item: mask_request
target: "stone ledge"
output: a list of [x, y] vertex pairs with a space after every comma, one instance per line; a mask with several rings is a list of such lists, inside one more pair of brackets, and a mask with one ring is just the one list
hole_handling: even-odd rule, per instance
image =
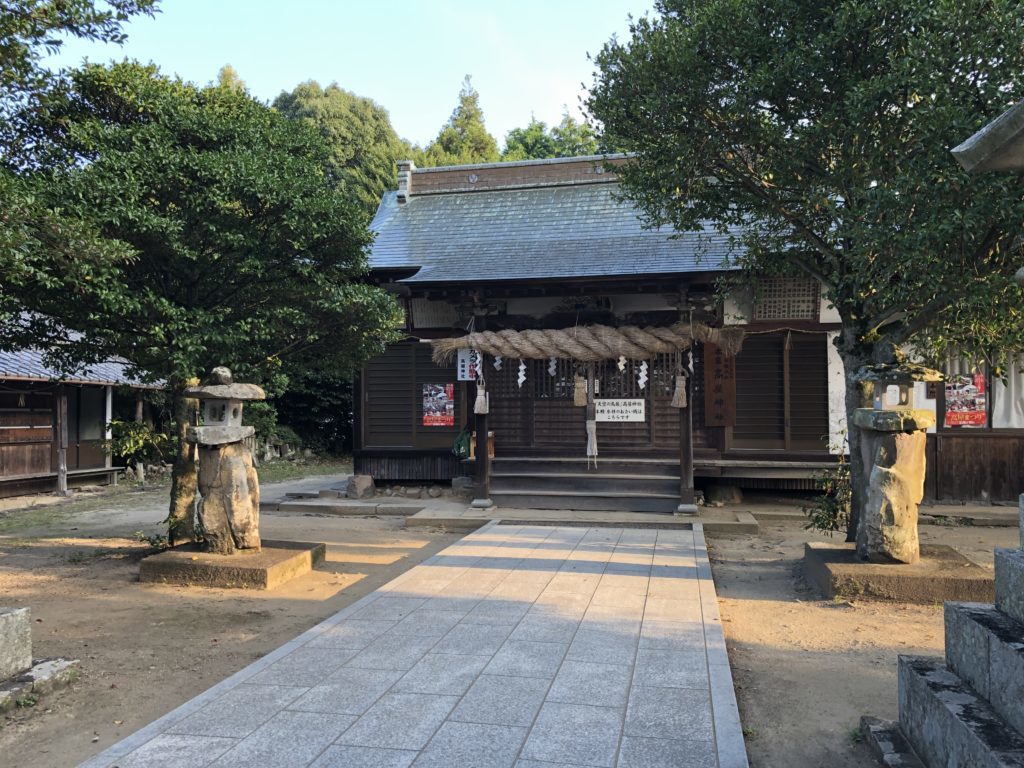
[[147, 557], [140, 563], [140, 581], [195, 586], [228, 588], [273, 589], [289, 580], [308, 573], [325, 559], [326, 544], [315, 543], [264, 540], [260, 551], [239, 551], [229, 556], [204, 552], [195, 544], [185, 545]]
[[997, 576], [994, 601], [996, 608], [1020, 623], [1024, 623], [1024, 550], [1004, 548], [996, 548], [994, 554], [995, 572]]
[[1020, 706], [1024, 698], [1024, 626], [991, 605], [972, 603], [947, 603], [945, 607], [945, 629], [946, 663], [953, 672], [988, 701], [996, 712], [1018, 731], [1024, 732], [1024, 709]]
[[926, 764], [934, 766], [955, 765], [976, 768], [1024, 768], [1024, 737], [1002, 720], [986, 701], [956, 675], [943, 666], [941, 658], [900, 656], [898, 660], [900, 726], [908, 741]]
[[29, 670], [5, 682], [0, 683], [0, 712], [13, 708], [26, 698], [44, 695], [75, 681], [79, 674], [79, 660], [58, 659], [36, 660]]
[[951, 547], [939, 545], [922, 545], [921, 560], [914, 564], [877, 564], [858, 560], [853, 544], [806, 543], [803, 562], [805, 579], [820, 590], [825, 597], [866, 598], [921, 604], [935, 604], [949, 600], [975, 602], [991, 601], [994, 596], [993, 574], [969, 560]]
[[882, 765], [888, 768], [926, 768], [903, 734], [897, 722], [863, 715], [860, 722], [860, 730], [865, 743]]

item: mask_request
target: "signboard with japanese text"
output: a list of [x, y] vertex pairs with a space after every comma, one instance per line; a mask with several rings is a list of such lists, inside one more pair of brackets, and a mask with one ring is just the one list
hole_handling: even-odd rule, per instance
[[477, 379], [479, 366], [479, 356], [476, 350], [468, 349], [459, 349], [457, 352], [457, 381], [474, 381]]
[[599, 398], [595, 400], [597, 422], [644, 422], [646, 418], [646, 399], [621, 399]]
[[736, 422], [736, 381], [735, 358], [726, 354], [716, 345], [705, 342], [704, 347], [705, 422], [706, 427], [733, 427]]
[[455, 425], [454, 383], [444, 384], [423, 384], [423, 413], [422, 420], [423, 426], [443, 426], [450, 427]]
[[986, 377], [983, 373], [965, 375], [948, 375], [945, 381], [945, 427], [987, 427]]

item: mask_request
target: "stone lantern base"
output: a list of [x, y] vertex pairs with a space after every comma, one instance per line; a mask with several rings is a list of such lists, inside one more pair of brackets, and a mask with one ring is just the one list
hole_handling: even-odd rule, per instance
[[854, 428], [860, 430], [861, 457], [868, 476], [868, 486], [861, 495], [864, 501], [857, 533], [857, 553], [864, 560], [882, 563], [916, 563], [920, 558], [918, 534], [918, 507], [924, 492], [926, 429], [935, 424], [935, 416], [928, 410], [881, 410], [862, 408], [854, 411]]
[[237, 549], [259, 550], [260, 546], [259, 523], [259, 509], [260, 497], [258, 480], [250, 452], [243, 442], [214, 446], [200, 445], [198, 485], [202, 497], [198, 509], [198, 518], [203, 534], [206, 551], [221, 554], [232, 554]]

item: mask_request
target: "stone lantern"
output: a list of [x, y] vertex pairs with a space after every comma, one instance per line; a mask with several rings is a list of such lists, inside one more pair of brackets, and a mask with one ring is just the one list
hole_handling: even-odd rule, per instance
[[254, 435], [254, 427], [241, 425], [244, 401], [265, 399], [265, 392], [255, 384], [234, 383], [230, 370], [225, 367], [216, 367], [202, 385], [186, 389], [185, 396], [200, 400], [203, 425], [188, 428], [186, 439], [198, 445], [199, 461], [198, 487], [201, 498], [197, 512], [207, 551], [230, 555], [238, 549], [259, 551], [261, 545], [259, 533], [259, 485], [251, 454], [243, 440]]
[[918, 381], [938, 381], [942, 377], [938, 372], [917, 365], [879, 366], [862, 370], [858, 380], [873, 385], [873, 407], [855, 409], [852, 426], [860, 431], [860, 455], [868, 477], [868, 486], [861, 495], [863, 501], [857, 533], [857, 553], [861, 558], [875, 562], [917, 563], [920, 557], [918, 533], [918, 506], [923, 496], [926, 464], [926, 430], [936, 423], [932, 411], [914, 408], [914, 384]]

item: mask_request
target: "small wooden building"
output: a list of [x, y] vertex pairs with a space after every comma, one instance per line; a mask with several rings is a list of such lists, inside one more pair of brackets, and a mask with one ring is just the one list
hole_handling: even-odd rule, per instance
[[75, 375], [63, 377], [44, 363], [42, 354], [35, 349], [16, 352], [0, 352], [0, 498], [57, 490], [62, 430], [66, 432], [66, 451], [67, 483], [72, 486], [84, 483], [113, 482], [116, 471], [104, 446], [111, 417], [114, 386], [136, 384], [126, 377], [122, 365], [115, 363], [97, 364]]
[[[355, 471], [396, 482], [443, 481], [473, 470], [451, 452], [460, 430], [473, 427], [474, 369], [483, 371], [490, 401], [487, 429], [493, 434], [492, 500], [508, 506], [674, 510], [680, 499], [681, 434], [690, 436], [696, 486], [717, 482], [753, 489], [811, 489], [816, 471], [833, 463], [844, 436], [842, 364], [831, 343], [840, 326], [813, 281], [772, 278], [761, 284], [756, 303], [743, 295], [718, 303], [715, 282], [727, 272], [733, 239], [714, 230], [680, 233], [642, 227], [634, 208], [619, 197], [615, 174], [602, 158], [591, 157], [423, 169], [400, 163], [398, 190], [385, 195], [371, 228], [377, 233], [370, 260], [373, 278], [399, 295], [406, 307], [408, 337], [365, 366], [356, 387]], [[463, 359], [439, 366], [432, 361], [430, 340], [484, 330], [570, 329], [583, 326], [668, 326], [679, 322], [742, 327], [746, 338], [734, 360], [709, 343], [643, 360], [606, 361], [595, 365], [595, 394], [603, 413], [620, 406], [630, 414], [597, 423], [598, 463], [587, 462], [584, 410], [573, 403], [575, 381], [584, 372], [573, 359]], [[929, 447], [929, 498], [1016, 498], [1021, 461], [997, 481], [964, 452], [1021, 451], [1020, 433], [998, 431], [990, 414], [968, 433], [942, 419]], [[686, 421], [670, 406], [676, 374], [692, 370]], [[932, 406], [944, 412], [945, 390], [930, 391]], [[964, 474], [964, 460], [979, 471]]]

